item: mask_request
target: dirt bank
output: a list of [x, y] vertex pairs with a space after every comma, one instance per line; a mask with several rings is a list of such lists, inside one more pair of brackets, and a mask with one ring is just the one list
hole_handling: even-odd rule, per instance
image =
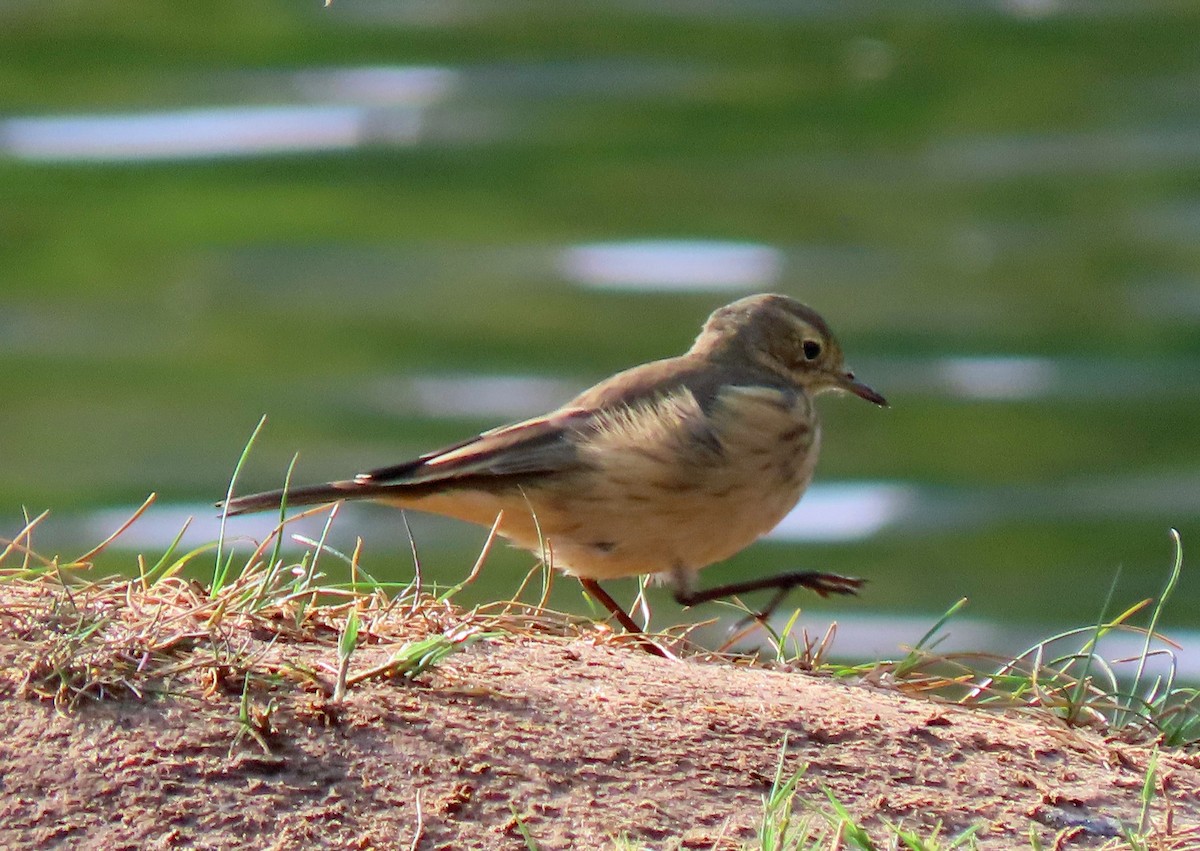
[[[907, 697], [890, 688], [707, 659], [664, 660], [616, 643], [606, 630], [564, 621], [557, 636], [542, 628], [480, 639], [414, 678], [372, 676], [352, 686], [341, 705], [329, 699], [338, 662], [336, 611], [293, 630], [280, 616], [217, 620], [197, 588], [179, 584], [173, 596], [94, 602], [41, 585], [0, 590], [0, 773], [0, 846], [7, 848], [329, 848], [525, 849], [513, 811], [542, 849], [605, 849], [621, 833], [650, 847], [733, 848], [752, 838], [786, 738], [786, 771], [806, 766], [796, 800], [827, 809], [827, 787], [884, 846], [890, 821], [929, 835], [940, 821], [943, 838], [978, 823], [981, 848], [1028, 848], [1031, 828], [1047, 846], [1099, 847], [1123, 824], [1137, 826], [1150, 750], [1063, 726], [1044, 714], [987, 712]], [[1150, 816], [1163, 848], [1200, 848], [1200, 757], [1164, 750]], [[365, 614], [360, 646], [351, 659], [351, 675], [388, 662], [397, 648], [429, 632], [462, 630], [462, 614], [441, 606], [415, 614], [387, 607]]]

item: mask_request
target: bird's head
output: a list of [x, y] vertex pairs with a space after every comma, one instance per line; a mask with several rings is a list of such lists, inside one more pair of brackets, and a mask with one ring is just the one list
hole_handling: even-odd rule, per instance
[[822, 317], [809, 307], [787, 296], [772, 294], [761, 294], [744, 298], [718, 309], [711, 314], [692, 347], [692, 352], [759, 366], [814, 395], [829, 390], [846, 391], [881, 406], [888, 405], [883, 396], [859, 381], [845, 366], [841, 347]]

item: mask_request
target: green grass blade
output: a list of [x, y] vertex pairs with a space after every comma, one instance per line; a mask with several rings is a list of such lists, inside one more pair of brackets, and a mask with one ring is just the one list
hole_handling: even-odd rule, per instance
[[534, 838], [514, 805], [510, 803], [510, 808], [515, 825], [525, 844], [527, 851], [539, 851], [539, 846]]
[[229, 501], [233, 499], [233, 494], [241, 471], [252, 447], [266, 422], [267, 418], [265, 414], [259, 420], [245, 446], [236, 464], [228, 486], [221, 513], [221, 518], [216, 550], [215, 565], [213, 579], [210, 590], [210, 596], [215, 597], [224, 584], [231, 564], [231, 557], [223, 563], [224, 545], [228, 512], [227, 508]]
[[268, 564], [269, 572], [273, 574], [278, 569], [283, 539], [283, 531], [286, 525], [287, 517], [287, 501], [295, 466], [298, 460], [299, 454], [294, 453], [285, 474], [284, 485], [282, 491], [278, 516], [278, 532], [275, 537], [271, 555]]
[[344, 698], [346, 691], [350, 660], [357, 646], [357, 640], [360, 624], [357, 610], [352, 608], [339, 638], [338, 647], [339, 664], [334, 693], [332, 699], [334, 703], [340, 703]]
[[830, 817], [831, 822], [840, 827], [842, 836], [848, 844], [862, 851], [876, 851], [876, 846], [867, 833], [855, 820], [849, 812], [828, 787], [822, 786], [823, 791], [828, 799], [836, 817]]
[[920, 662], [923, 651], [932, 646], [930, 642], [937, 633], [941, 631], [945, 624], [967, 604], [969, 598], [963, 597], [950, 607], [922, 636], [905, 657], [896, 667], [894, 674], [897, 678], [902, 678], [913, 670]]
[[1077, 679], [1070, 698], [1066, 720], [1070, 724], [1077, 724], [1087, 688], [1092, 665], [1096, 656], [1099, 639], [1108, 631], [1105, 618], [1111, 605], [1120, 576], [1120, 568], [1118, 567], [1107, 593], [1098, 619], [1093, 630], [1093, 636], [1082, 651], [1083, 669]]
[[189, 517], [157, 562], [141, 577], [145, 587], [151, 587], [159, 578], [160, 572], [166, 576], [168, 563], [193, 519]]
[[[1131, 691], [1137, 694], [1141, 684], [1147, 658], [1150, 652], [1150, 647], [1156, 633], [1160, 616], [1167, 602], [1174, 592], [1181, 575], [1183, 560], [1181, 537], [1177, 529], [1170, 529], [1169, 533], [1173, 541], [1175, 553], [1172, 570], [1165, 586], [1152, 612], [1150, 622], [1147, 628], [1144, 642], [1135, 671]], [[1127, 717], [1123, 714], [1114, 719], [1114, 726], [1123, 727]], [[1171, 683], [1167, 684], [1166, 691], [1171, 691]]]

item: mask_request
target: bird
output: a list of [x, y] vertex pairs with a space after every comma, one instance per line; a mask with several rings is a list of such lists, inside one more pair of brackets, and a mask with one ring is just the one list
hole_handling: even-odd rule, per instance
[[639, 634], [640, 628], [598, 583], [621, 577], [652, 575], [669, 585], [677, 602], [687, 606], [757, 590], [774, 589], [777, 594], [759, 617], [767, 615], [793, 587], [806, 587], [820, 595], [857, 593], [865, 580], [817, 571], [795, 571], [699, 590], [696, 576], [703, 568], [731, 557], [771, 530], [800, 500], [814, 475], [822, 434], [813, 398], [830, 391], [847, 392], [884, 408], [888, 401], [845, 367], [842, 348], [819, 313], [792, 297], [771, 293], [747, 296], [714, 310], [685, 354], [635, 366], [598, 383], [549, 413], [497, 428], [401, 463], [363, 472], [345, 480], [231, 498], [218, 506], [228, 515], [349, 500], [366, 500], [450, 517], [491, 528], [517, 546], [542, 556], [551, 566], [578, 579], [586, 591], [608, 609], [626, 631]]

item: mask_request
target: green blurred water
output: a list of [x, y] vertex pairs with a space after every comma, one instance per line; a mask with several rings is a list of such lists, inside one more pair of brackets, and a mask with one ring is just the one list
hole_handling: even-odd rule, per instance
[[[394, 390], [415, 376], [541, 374], [579, 388], [621, 367], [682, 351], [709, 310], [741, 292], [653, 293], [583, 288], [565, 279], [557, 252], [576, 243], [652, 239], [727, 240], [775, 247], [784, 261], [772, 287], [809, 301], [830, 319], [859, 375], [892, 399], [887, 413], [851, 400], [827, 400], [820, 480], [907, 482], [938, 498], [924, 516], [855, 541], [760, 545], [706, 574], [706, 582], [783, 567], [812, 566], [870, 577], [864, 608], [936, 613], [967, 594], [975, 612], [1000, 620], [1091, 620], [1119, 566], [1121, 601], [1155, 593], [1169, 569], [1168, 527], [1200, 531], [1200, 332], [1200, 8], [1187, 3], [837, 4], [337, 2], [328, 10], [315, 3], [207, 4], [198, 8], [127, 2], [9, 3], [0, 10], [0, 119], [308, 102], [297, 72], [426, 64], [457, 74], [452, 91], [423, 112], [415, 144], [381, 140], [335, 152], [127, 162], [55, 162], [0, 153], [0, 498], [6, 535], [21, 527], [21, 506], [75, 518], [93, 507], [135, 505], [151, 490], [169, 504], [219, 498], [244, 441], [264, 411], [271, 420], [249, 463], [244, 488], [277, 486], [295, 450], [300, 480], [321, 480], [392, 462], [498, 423], [496, 416], [424, 415]], [[945, 378], [947, 358], [1032, 358], [1061, 368], [1046, 392], [971, 395]], [[483, 533], [461, 530], [423, 548], [427, 570], [452, 579], [463, 574]], [[479, 596], [507, 595], [530, 560], [510, 553]], [[1194, 624], [1200, 583], [1186, 575], [1167, 621]], [[376, 574], [411, 572], [401, 546], [374, 553]], [[49, 520], [48, 546], [87, 549], [69, 522], [56, 532]]]

